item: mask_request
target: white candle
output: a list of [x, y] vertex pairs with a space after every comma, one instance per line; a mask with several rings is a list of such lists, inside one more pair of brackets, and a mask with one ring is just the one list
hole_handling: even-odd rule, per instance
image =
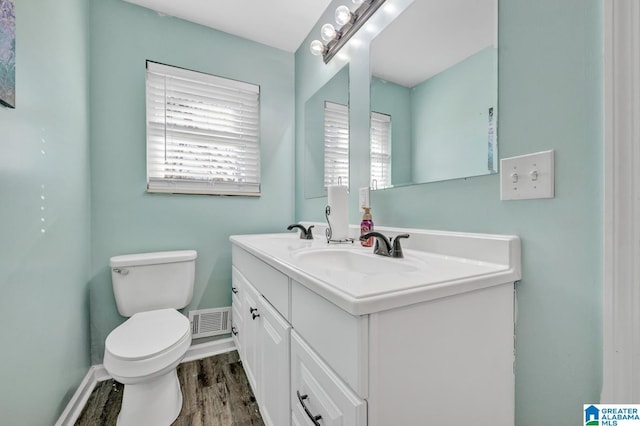
[[342, 185], [330, 185], [328, 188], [328, 204], [330, 207], [329, 222], [332, 229], [332, 234], [331, 238], [334, 240], [342, 240], [348, 238], [348, 200], [347, 187]]

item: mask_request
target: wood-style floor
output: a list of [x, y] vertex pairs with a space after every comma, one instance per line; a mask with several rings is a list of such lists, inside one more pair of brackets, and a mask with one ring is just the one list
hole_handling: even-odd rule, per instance
[[[258, 407], [236, 351], [181, 364], [177, 371], [183, 394], [183, 406], [179, 417], [171, 426], [239, 426], [264, 425]], [[113, 380], [107, 380], [97, 384], [75, 425], [80, 426], [114, 426], [120, 409], [123, 385]]]

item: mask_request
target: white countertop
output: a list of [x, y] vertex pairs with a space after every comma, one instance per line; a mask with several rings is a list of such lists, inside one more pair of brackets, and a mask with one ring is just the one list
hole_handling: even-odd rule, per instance
[[[520, 241], [518, 237], [498, 235], [454, 233], [436, 231], [395, 228], [375, 228], [379, 232], [390, 235], [407, 232], [412, 238], [403, 241], [404, 258], [398, 259], [375, 255], [372, 247], [362, 247], [357, 239], [353, 244], [328, 244], [324, 238], [321, 225], [315, 231], [314, 240], [301, 240], [296, 233], [238, 235], [230, 237], [231, 242], [353, 315], [361, 315], [449, 296], [501, 284], [512, 283], [520, 279]], [[347, 251], [356, 256], [344, 255], [344, 263], [341, 254]], [[363, 260], [351, 266], [350, 259]], [[310, 252], [316, 252], [311, 256], [305, 256]]]

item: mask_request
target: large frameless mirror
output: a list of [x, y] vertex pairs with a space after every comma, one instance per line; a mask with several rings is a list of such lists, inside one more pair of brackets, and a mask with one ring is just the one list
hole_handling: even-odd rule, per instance
[[375, 189], [483, 175], [497, 172], [497, 18], [497, 0], [416, 0], [371, 42], [371, 187]]

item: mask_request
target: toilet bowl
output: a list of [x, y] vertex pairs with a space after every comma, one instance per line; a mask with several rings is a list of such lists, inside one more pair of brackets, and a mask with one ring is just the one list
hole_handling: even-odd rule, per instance
[[122, 403], [116, 426], [169, 426], [179, 415], [182, 405], [182, 395], [177, 374], [177, 367], [184, 357], [191, 343], [191, 330], [189, 320], [177, 310], [186, 307], [191, 301], [194, 287], [196, 251], [191, 250], [143, 253], [115, 256], [110, 259], [113, 289], [118, 311], [123, 317], [130, 317], [110, 333], [105, 341], [104, 368], [117, 381], [124, 384]]
[[176, 371], [176, 367], [184, 357], [191, 343], [191, 333], [189, 320], [175, 309], [159, 309], [135, 314], [109, 334], [105, 343], [104, 367], [115, 380], [125, 385], [122, 406], [118, 419], [118, 426], [169, 425], [178, 417], [182, 406], [182, 396]]

